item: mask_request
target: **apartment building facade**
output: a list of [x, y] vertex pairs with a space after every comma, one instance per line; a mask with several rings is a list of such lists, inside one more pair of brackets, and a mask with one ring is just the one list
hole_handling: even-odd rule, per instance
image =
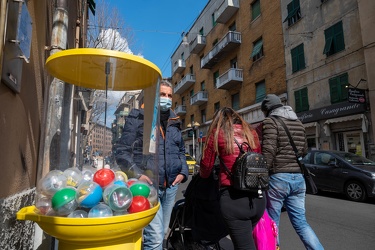
[[374, 113], [373, 108], [375, 104], [374, 52], [375, 36], [373, 31], [375, 6], [374, 1], [328, 0], [305, 1], [295, 0], [282, 0], [281, 5], [283, 28], [283, 34], [285, 45], [286, 79], [288, 91], [288, 102], [296, 111], [299, 118], [305, 125], [310, 148], [345, 151], [355, 153], [373, 159], [375, 158], [374, 134]]
[[[185, 132], [185, 144], [187, 152], [199, 159], [209, 124], [216, 110], [222, 107], [232, 107], [240, 113], [248, 123], [256, 126], [264, 118], [259, 106], [266, 94], [271, 93], [279, 95], [283, 101], [287, 101], [285, 72], [284, 51], [280, 5], [279, 1], [261, 1], [211, 0], [207, 4], [183, 38], [180, 44], [171, 57], [172, 73], [172, 82], [174, 86], [174, 109], [181, 118]], [[192, 123], [197, 125], [189, 128]]]
[[90, 127], [92, 127], [90, 130], [91, 132], [89, 136], [89, 141], [88, 145], [91, 150], [91, 157], [98, 156], [100, 156], [105, 157], [110, 155], [112, 150], [112, 137], [113, 139], [112, 129], [101, 124], [98, 124], [90, 123]]

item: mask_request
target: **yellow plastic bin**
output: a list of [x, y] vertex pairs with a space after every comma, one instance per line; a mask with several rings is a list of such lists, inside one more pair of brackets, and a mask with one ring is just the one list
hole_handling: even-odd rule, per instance
[[149, 224], [158, 210], [160, 205], [158, 205], [148, 210], [132, 214], [100, 218], [71, 218], [51, 216], [46, 216], [35, 213], [35, 206], [30, 206], [22, 208], [17, 214], [17, 220], [30, 220], [36, 222], [44, 232], [58, 239], [59, 243], [58, 250], [81, 250], [85, 249], [100, 250], [116, 250], [141, 249], [142, 235], [143, 228]]

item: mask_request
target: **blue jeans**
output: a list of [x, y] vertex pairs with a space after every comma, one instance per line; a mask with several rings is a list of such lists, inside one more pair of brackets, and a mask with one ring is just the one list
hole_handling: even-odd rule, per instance
[[315, 233], [306, 220], [305, 213], [305, 197], [306, 187], [303, 175], [299, 173], [279, 173], [270, 175], [270, 184], [269, 189], [267, 192], [267, 210], [270, 216], [276, 223], [279, 228], [281, 210], [284, 204], [291, 223], [307, 250], [319, 250], [324, 249]]
[[154, 218], [148, 226], [144, 229], [143, 234], [143, 250], [163, 250], [163, 243], [164, 237], [168, 230], [172, 211], [175, 201], [175, 197], [178, 189], [178, 185], [164, 189], [165, 188], [159, 188], [158, 192], [160, 207]]

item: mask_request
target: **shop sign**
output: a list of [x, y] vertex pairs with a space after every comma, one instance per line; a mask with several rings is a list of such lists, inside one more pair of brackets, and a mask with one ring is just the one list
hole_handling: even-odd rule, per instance
[[300, 119], [302, 123], [306, 123], [327, 119], [335, 118], [354, 114], [362, 113], [366, 111], [366, 107], [365, 103], [355, 103], [343, 102], [341, 103], [333, 104], [329, 106], [324, 107], [317, 109], [307, 111], [303, 112], [297, 113], [298, 118]]
[[348, 88], [348, 101], [351, 103], [366, 103], [366, 99], [365, 90], [356, 88]]

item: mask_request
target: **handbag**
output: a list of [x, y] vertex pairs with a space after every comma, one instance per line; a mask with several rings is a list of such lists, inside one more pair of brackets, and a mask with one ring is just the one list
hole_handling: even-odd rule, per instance
[[277, 119], [283, 127], [289, 138], [289, 140], [292, 146], [296, 156], [297, 162], [299, 166], [300, 167], [304, 177], [306, 185], [306, 193], [309, 194], [315, 194], [319, 191], [318, 190], [312, 177], [313, 174], [309, 171], [303, 162], [301, 162], [302, 158], [302, 157], [299, 156], [298, 151], [288, 129], [283, 120], [276, 116], [272, 116]]
[[254, 228], [252, 233], [254, 240], [255, 245], [257, 250], [274, 250], [276, 249], [277, 241], [278, 229], [276, 224], [269, 216], [266, 210], [265, 210], [263, 215]]

